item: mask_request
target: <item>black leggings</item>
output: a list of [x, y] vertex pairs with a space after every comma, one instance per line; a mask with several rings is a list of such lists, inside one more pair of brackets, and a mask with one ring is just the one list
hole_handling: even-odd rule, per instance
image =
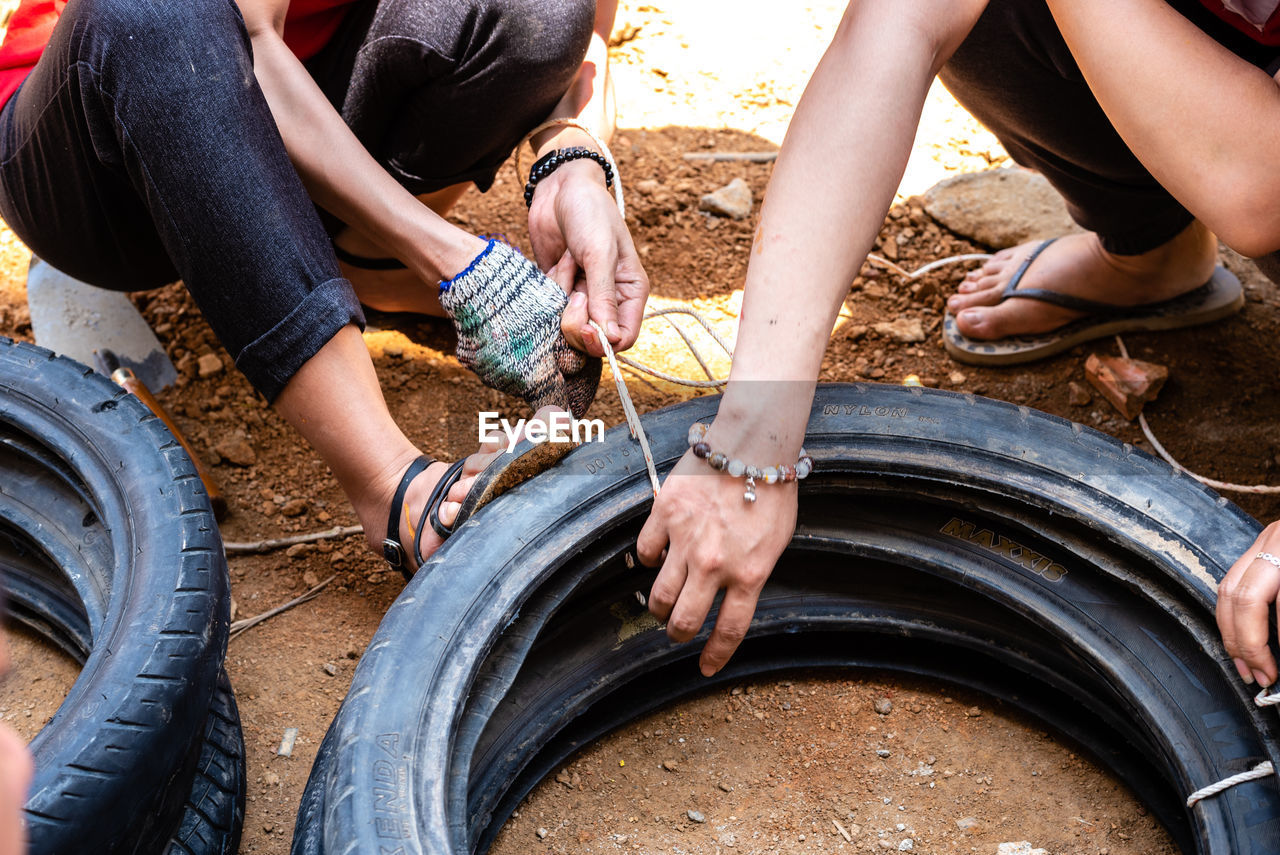
[[[1064, 197], [1072, 217], [1083, 227], [1100, 235], [1105, 249], [1118, 254], [1140, 254], [1167, 242], [1190, 224], [1194, 217], [1160, 185], [1125, 145], [1094, 98], [1043, 0], [991, 0], [976, 26], [939, 76], [960, 103], [993, 132], [1017, 162], [1041, 172]], [[1280, 64], [1280, 50], [1259, 45], [1212, 15], [1196, 0], [1167, 0], [1213, 39], [1248, 61], [1272, 74]]]
[[[364, 321], [350, 284], [340, 275], [329, 238], [290, 161], [253, 73], [250, 42], [234, 0], [70, 0], [39, 63], [0, 115], [0, 215], [38, 256], [81, 280], [117, 290], [140, 290], [182, 278], [215, 333], [254, 386], [272, 401], [296, 371], [343, 326]], [[585, 55], [594, 20], [595, 0], [371, 0], [357, 6], [338, 37], [308, 67], [375, 158], [415, 195], [470, 180], [486, 188], [518, 139], [547, 114], [562, 96]]]

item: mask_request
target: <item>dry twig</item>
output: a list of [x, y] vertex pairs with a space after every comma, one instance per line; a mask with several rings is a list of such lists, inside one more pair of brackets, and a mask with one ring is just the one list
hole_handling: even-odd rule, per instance
[[229, 641], [256, 625], [263, 622], [296, 606], [315, 598], [320, 592], [325, 587], [337, 577], [335, 573], [300, 596], [256, 616], [233, 622], [230, 627]]

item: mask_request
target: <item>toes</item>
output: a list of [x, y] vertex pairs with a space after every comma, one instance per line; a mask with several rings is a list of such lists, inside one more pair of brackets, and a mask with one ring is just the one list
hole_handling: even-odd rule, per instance
[[982, 284], [975, 284], [972, 288], [953, 295], [947, 299], [947, 308], [954, 314], [974, 307], [985, 306], [993, 306], [999, 303], [1003, 292], [1003, 286], [997, 283], [993, 284], [984, 279]]
[[[452, 526], [457, 519], [461, 506], [459, 501], [449, 500], [441, 503], [438, 515], [440, 522], [446, 526]], [[452, 498], [453, 492], [451, 489], [450, 495]]]

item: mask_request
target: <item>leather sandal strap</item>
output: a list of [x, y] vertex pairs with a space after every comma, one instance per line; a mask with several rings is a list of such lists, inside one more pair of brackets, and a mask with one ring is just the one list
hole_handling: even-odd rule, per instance
[[391, 568], [404, 573], [407, 569], [405, 565], [406, 554], [399, 538], [399, 523], [403, 510], [403, 503], [410, 483], [434, 461], [429, 456], [421, 455], [408, 466], [393, 496], [388, 521], [388, 531], [383, 543], [383, 557]]
[[396, 270], [407, 269], [407, 265], [395, 258], [377, 258], [358, 255], [342, 248], [334, 241], [333, 248], [336, 257], [350, 266], [370, 270]]
[[447, 497], [449, 490], [461, 479], [465, 458], [451, 464], [432, 490], [416, 531], [413, 545], [415, 558], [420, 566], [423, 561], [420, 550], [421, 538], [428, 523], [441, 538], [446, 539], [453, 533], [453, 529], [444, 525], [439, 519], [438, 514], [441, 505]]

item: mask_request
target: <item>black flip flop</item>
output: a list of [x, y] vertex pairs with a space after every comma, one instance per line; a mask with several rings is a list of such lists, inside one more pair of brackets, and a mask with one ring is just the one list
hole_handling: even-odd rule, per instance
[[[475, 513], [499, 495], [550, 468], [576, 446], [571, 443], [534, 443], [524, 440], [511, 451], [500, 455], [477, 476], [462, 503], [454, 523], [447, 526], [439, 519], [439, 511], [453, 485], [461, 479], [464, 460], [452, 463], [432, 491], [415, 531], [412, 554], [418, 567], [424, 563], [420, 550], [421, 537], [428, 523], [441, 539], [447, 539]], [[409, 484], [434, 461], [423, 454], [408, 467], [393, 497], [386, 538], [383, 544], [383, 555], [390, 568], [399, 572], [408, 580], [414, 575], [406, 560], [409, 555], [399, 541], [399, 520], [404, 511], [403, 503]]]
[[957, 361], [980, 365], [1015, 365], [1048, 357], [1085, 342], [1126, 332], [1170, 330], [1217, 321], [1236, 313], [1245, 304], [1241, 282], [1221, 265], [1216, 268], [1208, 281], [1193, 290], [1166, 300], [1129, 306], [1103, 303], [1045, 289], [1018, 288], [1030, 266], [1057, 238], [1043, 241], [1021, 264], [1005, 287], [999, 302], [1014, 298], [1026, 298], [1086, 313], [1084, 317], [1044, 334], [1012, 337], [992, 341], [970, 339], [959, 332], [950, 310], [944, 314], [943, 341], [948, 354]]
[[336, 258], [352, 267], [369, 270], [398, 270], [407, 269], [407, 265], [395, 258], [377, 258], [358, 255], [344, 249], [334, 242], [333, 247]]

